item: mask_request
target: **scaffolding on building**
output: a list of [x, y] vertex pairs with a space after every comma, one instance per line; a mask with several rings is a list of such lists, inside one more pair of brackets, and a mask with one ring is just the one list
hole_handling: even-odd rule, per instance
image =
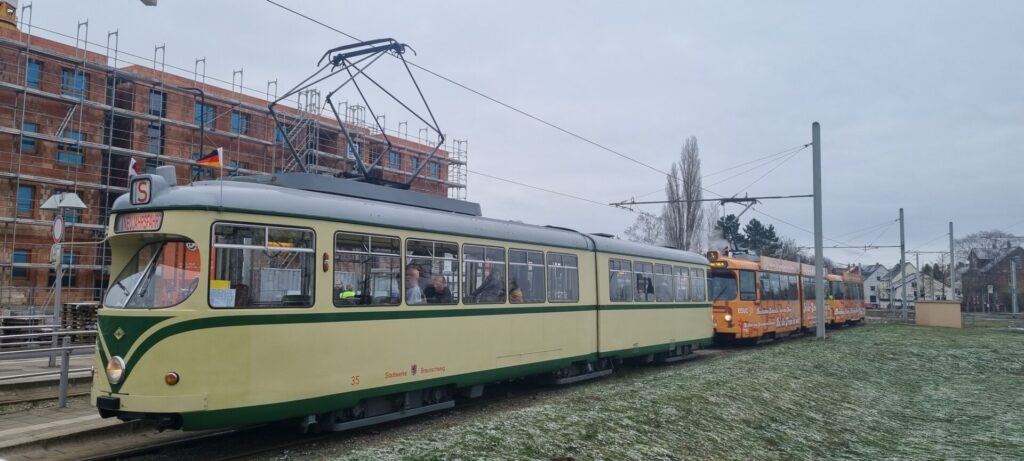
[[[18, 32], [0, 35], [0, 53], [9, 64], [0, 71], [0, 187], [10, 199], [0, 202], [0, 307], [45, 311], [47, 296], [56, 281], [48, 261], [50, 216], [36, 206], [54, 192], [75, 192], [91, 207], [67, 216], [69, 241], [102, 242], [109, 213], [115, 199], [126, 192], [129, 164], [141, 159], [140, 172], [163, 165], [177, 166], [180, 180], [213, 178], [216, 172], [196, 164], [195, 159], [213, 146], [232, 152], [223, 174], [254, 174], [290, 171], [296, 167], [285, 146], [289, 142], [299, 148], [300, 156], [312, 172], [336, 175], [352, 170], [360, 160], [373, 161], [370, 145], [385, 143], [389, 136], [403, 140], [399, 147], [404, 155], [428, 159], [432, 148], [408, 136], [408, 123], [399, 123], [399, 130], [373, 129], [366, 119], [366, 107], [344, 103], [344, 125], [340, 128], [323, 114], [325, 103], [318, 89], [307, 89], [288, 101], [280, 113], [288, 131], [277, 131], [265, 103], [278, 99], [276, 80], [268, 81], [265, 91], [244, 87], [242, 70], [235, 71], [230, 82], [206, 76], [206, 58], [197, 59], [191, 71], [165, 63], [166, 45], [155, 46], [152, 59], [121, 51], [118, 31], [108, 32], [105, 45], [89, 42], [89, 22], [80, 22], [74, 36], [32, 26], [31, 5], [22, 7]], [[63, 288], [67, 302], [98, 300], [109, 277], [110, 254], [105, 244], [72, 251], [64, 283], [74, 283], [74, 288]], [[413, 188], [454, 198], [466, 198], [466, 141], [454, 141], [439, 147], [447, 155], [434, 156], [432, 161], [444, 163], [446, 175], [418, 179]], [[345, 142], [344, 129], [352, 130], [356, 143]], [[166, 73], [169, 68], [192, 78]]]

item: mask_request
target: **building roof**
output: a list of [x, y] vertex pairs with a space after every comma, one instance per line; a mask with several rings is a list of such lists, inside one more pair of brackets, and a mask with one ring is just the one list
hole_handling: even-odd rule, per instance
[[994, 259], [999, 256], [1002, 249], [998, 248], [982, 247], [971, 248], [968, 258], [972, 256], [980, 260], [990, 260]]
[[883, 265], [879, 263], [874, 264], [863, 268], [862, 270], [864, 278], [867, 279], [877, 272], [883, 271], [879, 273], [879, 277], [882, 277], [888, 274], [887, 268]]
[[988, 272], [997, 268], [1007, 257], [1024, 250], [1024, 247], [1020, 246], [1016, 246], [1012, 247], [999, 249], [999, 253], [986, 264], [979, 269], [979, 272]]

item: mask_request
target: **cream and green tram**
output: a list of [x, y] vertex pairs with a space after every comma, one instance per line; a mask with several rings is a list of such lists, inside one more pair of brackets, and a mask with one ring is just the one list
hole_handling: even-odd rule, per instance
[[107, 238], [112, 254], [111, 279], [97, 318], [99, 332], [92, 400], [103, 417], [156, 420], [162, 427], [190, 430], [238, 426], [288, 419], [330, 430], [341, 430], [450, 407], [456, 396], [477, 397], [485, 384], [529, 375], [544, 375], [561, 384], [608, 374], [618, 361], [631, 358], [673, 360], [712, 338], [711, 309], [706, 300], [706, 259], [693, 253], [641, 245], [573, 231], [482, 218], [477, 205], [321, 176], [283, 174], [174, 186], [173, 171], [160, 174], [133, 177], [127, 194], [114, 203]]

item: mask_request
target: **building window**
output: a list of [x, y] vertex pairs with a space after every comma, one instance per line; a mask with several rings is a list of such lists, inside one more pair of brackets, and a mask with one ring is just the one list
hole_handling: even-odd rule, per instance
[[353, 143], [348, 145], [347, 152], [348, 159], [353, 160], [360, 155], [360, 145], [357, 143]]
[[[14, 250], [12, 257], [12, 263], [16, 265], [19, 264], [25, 264], [29, 263], [29, 251], [25, 250]], [[12, 270], [13, 277], [18, 278], [25, 278], [28, 274], [28, 269], [24, 267], [19, 267], [15, 266]]]
[[388, 167], [394, 169], [400, 169], [400, 156], [398, 152], [394, 151], [389, 151], [388, 158]]
[[84, 97], [88, 91], [88, 75], [81, 72], [69, 69], [62, 69], [61, 94], [74, 97]]
[[245, 135], [249, 134], [249, 129], [250, 115], [248, 114], [237, 111], [232, 111], [231, 118], [231, 128], [232, 132]]
[[414, 157], [410, 160], [412, 160], [412, 169], [411, 171], [415, 172], [419, 168], [420, 162], [419, 158]]
[[195, 112], [194, 123], [197, 125], [205, 125], [207, 128], [214, 129], [214, 122], [216, 111], [214, 106], [209, 104], [204, 104], [197, 102], [195, 105]]
[[[36, 138], [28, 137], [22, 134], [21, 147], [22, 145], [22, 151], [30, 153], [35, 152], [36, 144]], [[38, 124], [34, 123], [27, 122], [23, 122], [22, 128], [23, 132], [29, 132], [38, 133]]]
[[281, 145], [285, 145], [285, 133], [281, 126], [275, 126], [275, 144]]
[[166, 99], [166, 94], [163, 92], [154, 90], [150, 90], [149, 109], [149, 114], [158, 117], [166, 117], [166, 108], [167, 104]]
[[147, 129], [147, 152], [159, 155], [162, 155], [164, 150], [164, 126], [158, 122], [150, 122]]
[[34, 187], [30, 186], [18, 186], [17, 203], [17, 213], [31, 213], [33, 209], [34, 195]]
[[41, 85], [42, 63], [39, 61], [29, 59], [26, 76], [26, 86], [35, 89], [40, 89]]
[[[83, 156], [81, 150], [81, 146], [78, 144], [66, 144], [62, 143], [58, 145], [57, 162], [61, 164], [79, 166], [83, 164]], [[84, 135], [82, 132], [74, 131], [69, 131], [66, 135], [67, 138], [72, 139], [79, 142], [84, 141]]]
[[439, 178], [439, 164], [436, 162], [431, 162], [428, 167], [428, 172], [430, 177], [435, 178]]

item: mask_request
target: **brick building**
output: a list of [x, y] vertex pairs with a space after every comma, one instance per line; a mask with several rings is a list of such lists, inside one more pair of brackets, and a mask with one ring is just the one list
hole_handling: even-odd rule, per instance
[[[1017, 297], [1018, 309], [1024, 309], [1024, 301], [1019, 293], [1024, 290], [1024, 246], [1005, 246], [997, 248], [974, 248], [969, 252], [967, 269], [962, 276], [962, 308], [967, 311], [983, 311], [1006, 312], [1011, 310], [1013, 296]], [[1013, 293], [1013, 288], [1010, 282], [1011, 275], [1016, 272], [1016, 285], [1017, 293]]]
[[[50, 227], [55, 212], [40, 209], [40, 205], [56, 192], [76, 192], [88, 208], [66, 213], [66, 242], [95, 242], [102, 240], [110, 206], [126, 189], [129, 163], [134, 159], [140, 172], [161, 165], [175, 165], [179, 182], [215, 178], [222, 172], [194, 165], [200, 154], [221, 146], [225, 153], [224, 175], [267, 173], [293, 169], [295, 161], [285, 145], [285, 137], [296, 147], [312, 172], [341, 176], [353, 170], [357, 154], [367, 163], [380, 157], [378, 175], [387, 181], [404, 182], [419, 168], [422, 173], [411, 182], [411, 190], [465, 199], [465, 141], [447, 145], [428, 161], [433, 146], [390, 131], [391, 149], [378, 129], [359, 117], [366, 110], [358, 106], [347, 107], [345, 121], [356, 142], [350, 146], [334, 118], [321, 115], [319, 95], [314, 89], [299, 95], [298, 99], [274, 108], [285, 120], [285, 128], [277, 130], [266, 106], [276, 96], [269, 81], [265, 95], [256, 96], [240, 84], [212, 85], [205, 76], [184, 77], [166, 72], [160, 62], [147, 66], [127, 62], [111, 48], [103, 54], [86, 50], [84, 39], [70, 45], [19, 30], [10, 3], [0, 0], [0, 109], [0, 307], [39, 306], [45, 302], [56, 277], [48, 261], [51, 244]], [[95, 300], [109, 278], [106, 247], [96, 244], [66, 245], [64, 261], [70, 267], [64, 280], [65, 301]], [[92, 50], [105, 48], [91, 43]]]

